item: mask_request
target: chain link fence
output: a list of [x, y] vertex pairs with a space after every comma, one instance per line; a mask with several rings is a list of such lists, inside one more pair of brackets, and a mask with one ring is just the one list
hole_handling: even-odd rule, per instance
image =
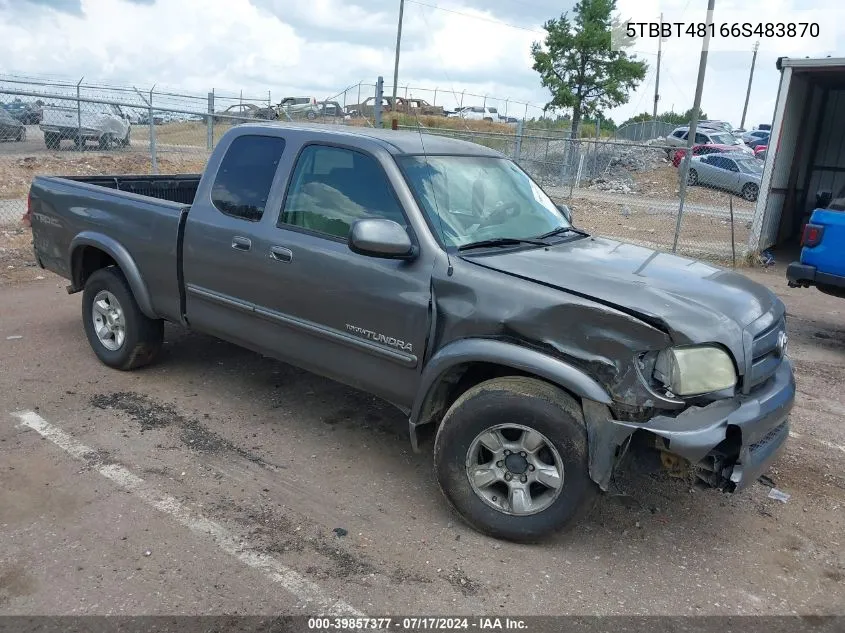
[[[173, 92], [55, 82], [38, 84], [0, 78], [0, 227], [18, 232], [32, 178], [37, 175], [178, 174], [201, 172], [215, 144], [230, 126], [254, 120], [297, 121], [326, 125], [390, 126], [395, 117], [399, 128], [458, 138], [491, 147], [516, 160], [555, 200], [569, 204], [578, 225], [593, 233], [663, 250], [730, 263], [745, 258], [763, 163], [738, 139], [733, 146], [699, 145], [694, 150], [686, 189], [680, 186], [683, 149], [669, 143], [687, 143], [669, 136], [674, 126], [654, 120], [621, 128], [613, 137], [572, 139], [566, 126], [550, 129], [546, 121], [525, 121], [528, 104], [496, 101], [497, 120], [439, 116], [433, 92], [430, 100], [411, 90], [396, 103], [386, 99], [380, 121], [376, 117], [374, 84], [356, 84], [323, 101], [308, 96], [273, 99], [272, 94], [246, 96], [209, 91], [205, 96], [182, 95]], [[513, 103], [521, 110], [521, 117], [508, 118]], [[682, 221], [677, 223], [684, 194]], [[382, 92], [382, 99], [390, 96], [390, 88]]]

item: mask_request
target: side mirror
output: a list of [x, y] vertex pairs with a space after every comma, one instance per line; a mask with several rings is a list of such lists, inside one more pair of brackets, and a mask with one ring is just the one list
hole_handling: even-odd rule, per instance
[[566, 205], [562, 204], [558, 204], [557, 207], [564, 216], [566, 218], [567, 222], [572, 223], [572, 213], [570, 208]]
[[392, 220], [384, 219], [362, 219], [354, 222], [350, 230], [349, 239], [349, 248], [355, 253], [367, 256], [392, 259], [413, 259], [417, 254], [417, 248], [413, 245], [407, 232], [402, 226]]

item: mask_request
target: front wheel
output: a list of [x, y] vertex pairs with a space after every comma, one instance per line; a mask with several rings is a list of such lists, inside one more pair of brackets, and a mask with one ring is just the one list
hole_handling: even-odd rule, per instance
[[97, 356], [107, 366], [123, 370], [130, 370], [152, 362], [160, 350], [163, 339], [163, 321], [159, 319], [150, 319], [141, 311], [123, 274], [116, 266], [96, 270], [86, 281], [82, 299], [82, 310], [83, 326], [90, 345]]
[[505, 377], [486, 381], [468, 390], [449, 408], [437, 433], [434, 450], [435, 471], [441, 489], [448, 500], [465, 521], [481, 532], [502, 539], [524, 542], [536, 541], [550, 534], [572, 526], [590, 510], [599, 490], [589, 476], [587, 438], [583, 415], [577, 402], [561, 389], [537, 379], [522, 377]]
[[696, 169], [689, 169], [687, 181], [687, 185], [693, 186], [698, 183], [698, 177]]
[[56, 150], [60, 149], [60, 144], [61, 138], [59, 134], [53, 133], [45, 132], [44, 136], [45, 144], [47, 149]]
[[742, 196], [745, 200], [750, 201], [756, 201], [759, 193], [759, 186], [754, 183], [747, 183], [742, 189]]
[[317, 117], [317, 113], [313, 111], [309, 110], [306, 115], [307, 120], [315, 120]]

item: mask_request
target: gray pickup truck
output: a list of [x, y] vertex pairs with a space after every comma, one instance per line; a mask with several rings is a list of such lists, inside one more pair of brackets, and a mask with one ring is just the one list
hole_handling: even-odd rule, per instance
[[557, 205], [513, 162], [492, 149], [461, 141], [411, 132], [254, 123], [230, 128], [214, 151], [202, 176], [37, 177], [32, 184], [28, 210], [38, 265], [69, 279], [68, 293], [82, 291], [82, 326], [95, 353], [106, 366], [129, 371], [153, 360], [162, 343], [164, 320], [190, 327], [331, 378], [385, 399], [407, 415], [414, 450], [424, 429], [432, 437], [436, 477], [448, 501], [470, 525], [497, 538], [532, 541], [573, 524], [612, 483], [612, 476], [624, 456], [647, 450], [663, 464], [728, 491], [744, 487], [766, 469], [786, 441], [796, 386], [787, 352], [784, 305], [772, 292], [739, 274], [696, 261], [590, 235], [573, 227], [568, 209]]

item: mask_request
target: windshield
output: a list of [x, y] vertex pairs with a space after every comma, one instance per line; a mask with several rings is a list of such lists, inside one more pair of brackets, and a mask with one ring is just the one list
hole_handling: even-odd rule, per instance
[[404, 156], [397, 159], [413, 192], [426, 213], [433, 228], [447, 246], [460, 246], [478, 241], [503, 238], [525, 239], [539, 236], [570, 225], [552, 200], [512, 161], [502, 158], [474, 156]]
[[742, 172], [746, 173], [753, 174], [762, 174], [763, 168], [763, 162], [758, 159], [754, 159], [752, 160], [737, 160], [736, 162]]
[[731, 145], [742, 144], [741, 140], [738, 139], [729, 134], [712, 134], [711, 139], [717, 144], [727, 145]]

